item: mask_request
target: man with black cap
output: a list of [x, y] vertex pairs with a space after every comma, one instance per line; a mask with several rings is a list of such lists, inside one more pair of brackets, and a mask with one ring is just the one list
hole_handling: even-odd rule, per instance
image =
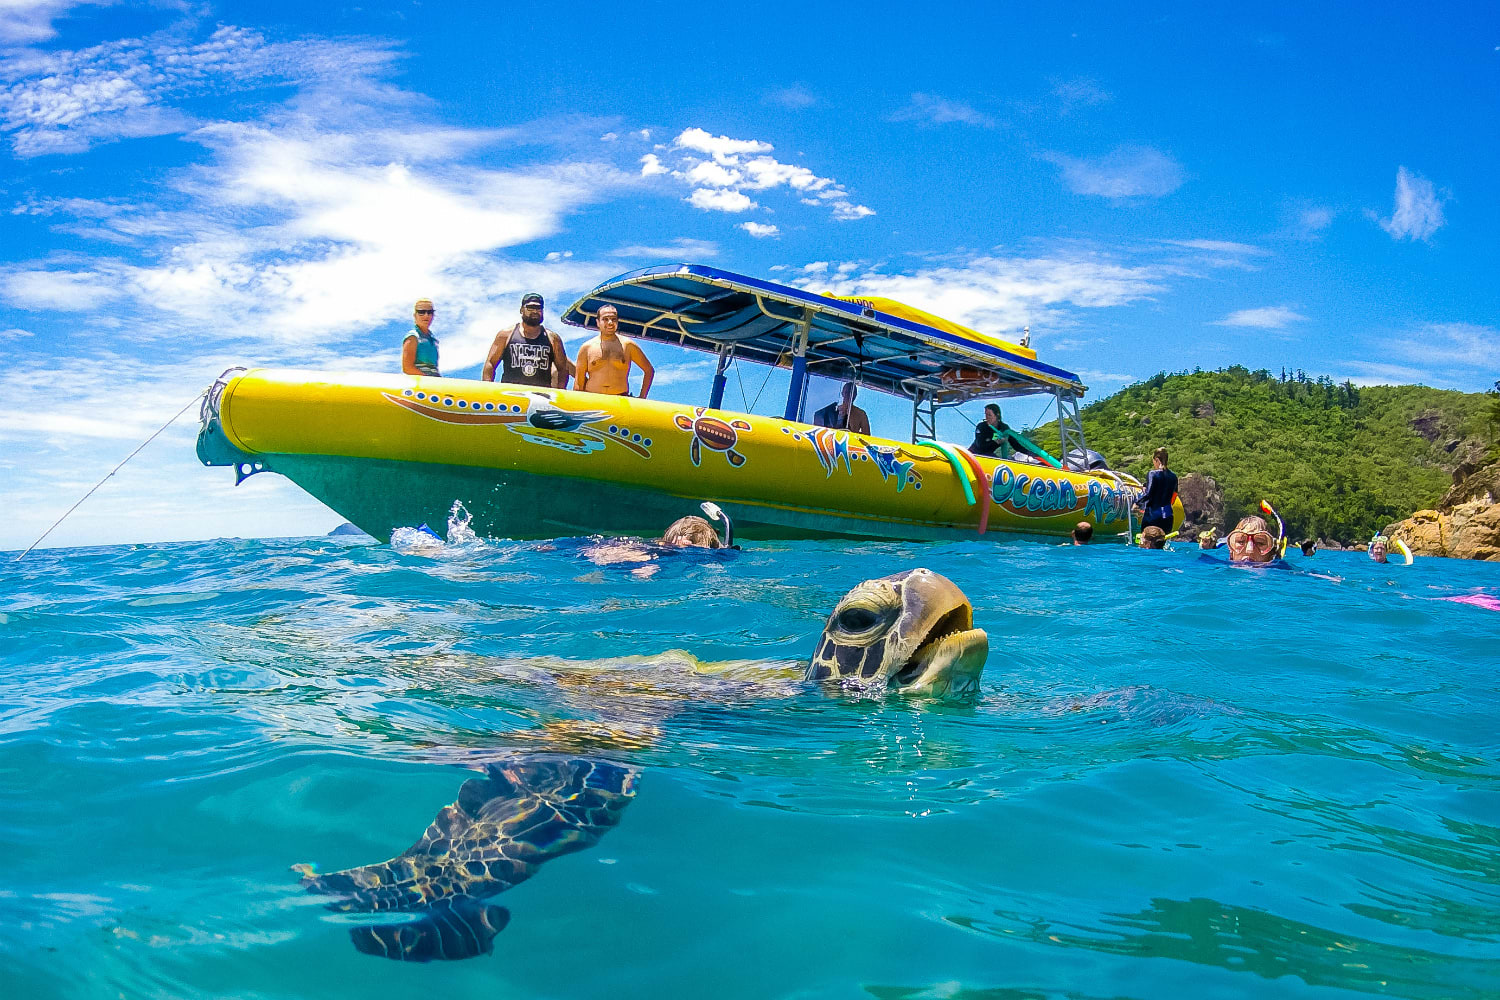
[[544, 302], [542, 295], [536, 292], [528, 292], [521, 298], [521, 322], [510, 330], [497, 332], [483, 367], [482, 380], [493, 381], [499, 382], [566, 388], [573, 369], [558, 335], [542, 325]]

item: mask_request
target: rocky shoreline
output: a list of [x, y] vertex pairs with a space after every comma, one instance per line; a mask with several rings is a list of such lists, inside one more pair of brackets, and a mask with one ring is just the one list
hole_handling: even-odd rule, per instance
[[1434, 509], [1417, 511], [1408, 518], [1389, 525], [1384, 531], [1389, 535], [1399, 535], [1416, 555], [1500, 561], [1500, 466], [1500, 460], [1482, 464], [1464, 462], [1453, 473], [1454, 485]]

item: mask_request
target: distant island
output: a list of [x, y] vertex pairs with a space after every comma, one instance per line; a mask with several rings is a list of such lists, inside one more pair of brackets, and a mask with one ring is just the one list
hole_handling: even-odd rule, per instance
[[[1231, 525], [1266, 498], [1280, 510], [1292, 538], [1316, 538], [1344, 545], [1361, 544], [1394, 522], [1437, 506], [1456, 481], [1493, 462], [1500, 403], [1498, 395], [1434, 389], [1418, 385], [1361, 387], [1295, 371], [1278, 373], [1235, 366], [1223, 370], [1161, 373], [1084, 408], [1081, 414], [1089, 447], [1104, 454], [1112, 466], [1144, 479], [1154, 447], [1168, 447], [1172, 467], [1183, 479], [1181, 493], [1193, 527]], [[1037, 443], [1056, 449], [1056, 423], [1037, 430]]]
[[340, 536], [360, 536], [369, 537], [366, 532], [349, 522], [345, 522], [329, 532], [327, 537]]

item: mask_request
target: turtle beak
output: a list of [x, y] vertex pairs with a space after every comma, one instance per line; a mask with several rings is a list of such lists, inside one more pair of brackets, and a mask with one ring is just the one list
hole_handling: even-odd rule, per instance
[[919, 570], [907, 579], [907, 607], [913, 607], [913, 598], [928, 609], [926, 615], [931, 622], [922, 633], [912, 653], [888, 680], [888, 687], [904, 694], [922, 694], [937, 697], [965, 697], [977, 693], [981, 674], [988, 655], [988, 637], [984, 630], [973, 628], [973, 607], [961, 590], [946, 578], [934, 573]]

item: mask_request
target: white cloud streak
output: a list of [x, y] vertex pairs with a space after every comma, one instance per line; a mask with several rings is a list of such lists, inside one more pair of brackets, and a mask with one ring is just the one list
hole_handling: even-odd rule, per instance
[[27, 44], [52, 39], [57, 33], [52, 21], [64, 16], [77, 6], [108, 6], [113, 0], [0, 0], [0, 43], [18, 43]]
[[126, 138], [185, 132], [197, 125], [192, 116], [168, 105], [167, 100], [212, 90], [219, 93], [272, 85], [305, 85], [320, 81], [336, 81], [343, 88], [387, 66], [395, 57], [389, 47], [365, 41], [309, 40], [270, 42], [257, 32], [224, 25], [201, 43], [184, 43], [168, 36], [108, 42], [88, 49], [51, 52], [26, 51], [0, 62], [0, 130], [8, 133], [17, 156], [81, 152], [98, 143]]
[[1074, 158], [1061, 153], [1045, 153], [1041, 158], [1060, 167], [1063, 182], [1075, 193], [1118, 200], [1136, 198], [1161, 198], [1175, 191], [1185, 181], [1184, 168], [1170, 156], [1151, 147], [1118, 147], [1104, 156], [1093, 158]]
[[1441, 200], [1437, 194], [1431, 181], [1400, 166], [1397, 175], [1393, 211], [1389, 218], [1377, 219], [1382, 228], [1394, 239], [1427, 240], [1445, 223]]
[[753, 237], [760, 238], [773, 237], [779, 235], [779, 228], [773, 224], [764, 224], [752, 221], [747, 221], [738, 226]]
[[1098, 255], [1076, 254], [1028, 258], [981, 256], [898, 275], [846, 262], [831, 269], [826, 261], [808, 265], [793, 283], [812, 290], [830, 290], [842, 295], [888, 296], [986, 332], [1015, 337], [1029, 324], [1035, 332], [1072, 326], [1079, 310], [1119, 307], [1147, 300], [1165, 287], [1153, 268], [1127, 266]]
[[1213, 325], [1233, 327], [1244, 327], [1273, 330], [1281, 330], [1294, 323], [1307, 321], [1307, 317], [1286, 306], [1271, 306], [1239, 310], [1231, 313], [1222, 320], [1216, 321]]
[[911, 121], [927, 125], [962, 124], [992, 129], [997, 124], [992, 117], [976, 109], [968, 103], [949, 100], [934, 94], [917, 92], [912, 94], [907, 105], [892, 114], [891, 119], [897, 121]]

